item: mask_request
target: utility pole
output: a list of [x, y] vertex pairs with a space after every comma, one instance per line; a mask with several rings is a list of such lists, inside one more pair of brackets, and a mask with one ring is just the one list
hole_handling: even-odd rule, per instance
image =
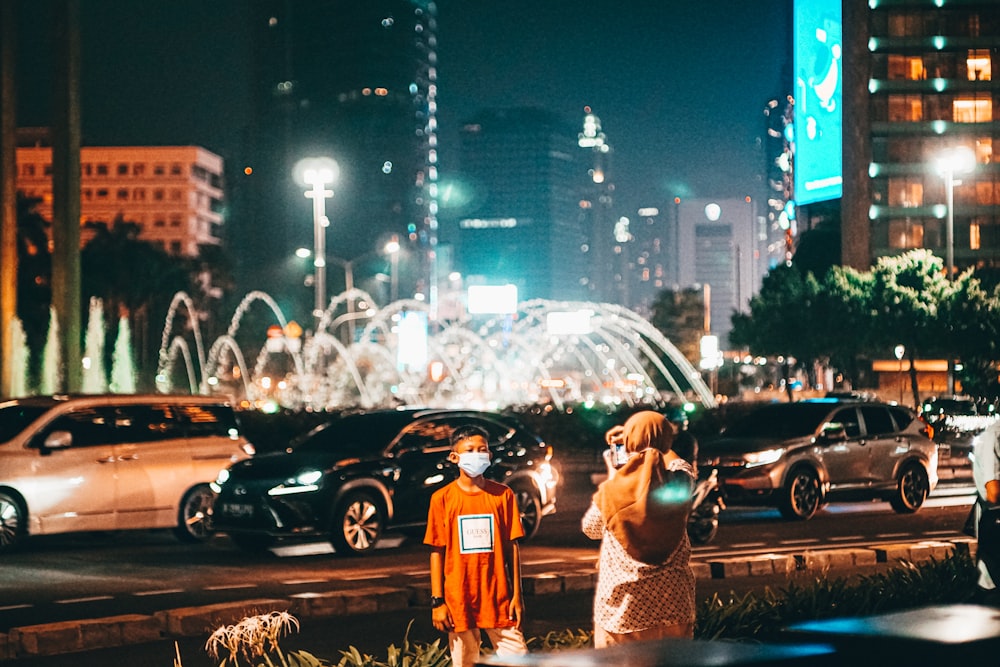
[[0, 345], [0, 396], [11, 397], [14, 381], [13, 375], [14, 345], [13, 328], [17, 313], [17, 280], [18, 270], [16, 184], [16, 69], [15, 65], [16, 47], [16, 1], [0, 2], [0, 322], [2, 341]]
[[53, 98], [53, 210], [52, 301], [59, 328], [60, 357], [63, 379], [60, 385], [67, 392], [73, 393], [82, 391], [80, 209], [80, 119], [79, 74], [80, 61], [79, 0], [61, 0], [56, 3], [54, 19], [56, 48], [55, 87]]

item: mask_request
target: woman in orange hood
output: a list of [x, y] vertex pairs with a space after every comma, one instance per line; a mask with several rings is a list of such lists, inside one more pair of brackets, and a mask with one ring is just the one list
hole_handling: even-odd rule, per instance
[[[605, 457], [609, 477], [599, 487], [582, 521], [582, 530], [589, 538], [602, 540], [598, 565], [598, 581], [594, 604], [594, 644], [600, 648], [628, 641], [674, 637], [692, 638], [695, 613], [695, 579], [690, 566], [691, 547], [686, 532], [693, 482], [692, 470], [689, 464], [670, 450], [675, 428], [663, 415], [652, 411], [642, 411], [631, 416], [623, 426], [615, 426], [605, 434], [609, 447]], [[621, 444], [626, 454], [618, 461], [612, 452]]]

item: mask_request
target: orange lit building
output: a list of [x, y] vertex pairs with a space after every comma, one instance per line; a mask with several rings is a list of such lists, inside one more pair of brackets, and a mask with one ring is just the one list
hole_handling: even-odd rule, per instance
[[[110, 226], [117, 217], [141, 226], [140, 240], [156, 244], [172, 255], [191, 257], [199, 255], [199, 245], [221, 245], [223, 190], [223, 161], [221, 157], [197, 146], [151, 147], [133, 146], [129, 147], [83, 147], [80, 151], [81, 183], [81, 223], [104, 222]], [[35, 210], [47, 220], [52, 220], [52, 149], [47, 146], [20, 146], [16, 149], [17, 190], [25, 196], [42, 200]], [[84, 245], [94, 234], [85, 226], [81, 231], [81, 241]]]

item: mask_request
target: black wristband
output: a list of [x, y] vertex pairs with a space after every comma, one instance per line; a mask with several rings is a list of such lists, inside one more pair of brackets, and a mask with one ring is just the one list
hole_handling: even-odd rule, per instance
[[445, 604], [445, 601], [443, 597], [433, 597], [433, 595], [430, 599], [430, 605], [432, 609], [437, 608]]

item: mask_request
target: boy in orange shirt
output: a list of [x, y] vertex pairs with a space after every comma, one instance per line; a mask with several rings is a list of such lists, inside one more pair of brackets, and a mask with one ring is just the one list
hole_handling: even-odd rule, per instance
[[449, 633], [449, 646], [453, 667], [472, 667], [480, 655], [481, 630], [486, 632], [498, 655], [518, 655], [528, 653], [521, 627], [523, 609], [518, 540], [524, 535], [513, 491], [505, 485], [484, 478], [483, 474], [490, 465], [488, 434], [477, 425], [457, 428], [451, 438], [452, 450], [447, 458], [461, 469], [459, 478], [434, 493], [431, 499], [424, 542], [433, 548], [430, 558], [433, 625], [439, 630]]

